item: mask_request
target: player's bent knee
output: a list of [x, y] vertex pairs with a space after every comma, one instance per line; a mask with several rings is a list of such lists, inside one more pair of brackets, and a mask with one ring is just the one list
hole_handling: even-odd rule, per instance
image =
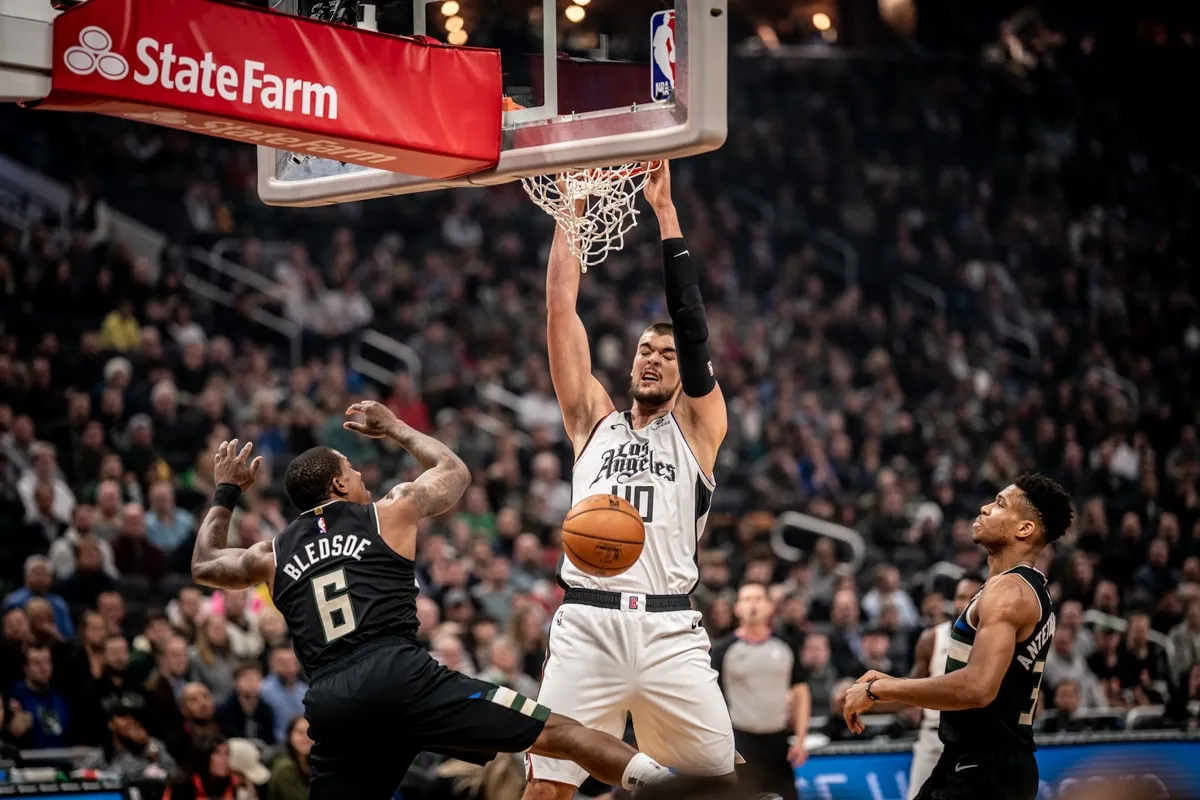
[[574, 785], [532, 778], [526, 786], [522, 800], [572, 800], [578, 790]]

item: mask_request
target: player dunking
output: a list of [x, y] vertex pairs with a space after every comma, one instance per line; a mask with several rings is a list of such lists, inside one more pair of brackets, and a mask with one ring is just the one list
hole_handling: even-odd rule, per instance
[[363, 402], [346, 410], [363, 418], [344, 423], [347, 429], [372, 438], [389, 438], [410, 452], [426, 471], [415, 481], [399, 485], [374, 504], [358, 473], [341, 453], [321, 446], [302, 453], [288, 467], [284, 483], [294, 505], [305, 510], [271, 544], [259, 543], [248, 549], [225, 548], [232, 509], [240, 494], [253, 484], [261, 458], [247, 464], [252, 445], [239, 449], [237, 440], [221, 444], [215, 456], [216, 496], [198, 535], [192, 565], [197, 582], [219, 588], [239, 588], [266, 582], [291, 631], [298, 656], [311, 680], [304, 702], [312, 739], [310, 793], [311, 800], [384, 800], [391, 797], [417, 753], [424, 750], [483, 765], [500, 752], [526, 752], [574, 760], [599, 779], [632, 788], [669, 777], [669, 771], [610, 735], [588, 729], [511, 690], [443, 668], [416, 642], [418, 589], [414, 566], [417, 521], [452, 509], [471, 481], [468, 469], [445, 445], [408, 427], [380, 403]]
[[[727, 776], [734, 771], [735, 751], [730, 717], [709, 658], [710, 641], [688, 599], [698, 580], [696, 553], [714, 488], [711, 475], [727, 426], [725, 399], [715, 381], [697, 273], [683, 239], [670, 193], [669, 167], [665, 162], [649, 179], [644, 192], [658, 219], [663, 249], [667, 309], [673, 324], [655, 323], [641, 334], [631, 369], [632, 410], [620, 413], [592, 371], [588, 337], [576, 308], [581, 270], [560, 229], [555, 232], [547, 273], [548, 344], [551, 377], [576, 459], [572, 477], [573, 500], [600, 493], [620, 494], [637, 508], [645, 521], [646, 541], [642, 556], [626, 573], [610, 578], [592, 578], [564, 560], [559, 577], [567, 591], [552, 625], [540, 701], [585, 724], [619, 737], [631, 712], [640, 749], [669, 766], [690, 775]], [[535, 753], [529, 759], [530, 780], [525, 800], [571, 800], [586, 774], [574, 764]]]
[[[907, 799], [913, 800], [933, 770], [944, 749], [938, 734], [940, 711], [924, 708], [918, 739], [914, 746]], [[935, 677], [945, 674], [951, 638], [952, 619], [928, 628], [922, 632], [916, 644], [912, 674], [913, 678]], [[957, 582], [953, 601], [955, 618], [960, 617], [981, 587], [981, 581], [973, 577], [964, 577]]]
[[942, 711], [939, 732], [945, 750], [917, 796], [918, 800], [1033, 800], [1038, 793], [1039, 775], [1034, 755], [1033, 722], [1047, 653], [1055, 630], [1055, 617], [1045, 578], [1033, 565], [1043, 548], [1063, 535], [1071, 525], [1074, 514], [1069, 496], [1057, 482], [1038, 474], [1021, 475], [982, 509], [973, 526], [975, 541], [988, 551], [989, 578], [952, 626], [944, 676], [899, 680], [874, 671], [864, 674], [847, 695], [843, 712], [851, 731], [862, 732], [860, 716], [877, 702], [905, 704]]

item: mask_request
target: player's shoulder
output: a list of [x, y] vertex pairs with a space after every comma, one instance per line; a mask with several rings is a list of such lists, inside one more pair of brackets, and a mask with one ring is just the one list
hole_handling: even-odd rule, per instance
[[996, 621], [1003, 621], [1022, 624], [1037, 620], [1042, 614], [1041, 600], [1033, 585], [1018, 572], [1006, 572], [987, 581], [978, 598], [978, 617], [981, 624]]

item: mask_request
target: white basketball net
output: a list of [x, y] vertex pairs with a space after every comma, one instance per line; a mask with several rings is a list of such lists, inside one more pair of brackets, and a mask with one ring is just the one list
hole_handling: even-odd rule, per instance
[[[653, 171], [660, 166], [660, 162], [626, 164], [617, 166], [567, 171], [559, 174], [540, 175], [522, 179], [522, 185], [534, 203], [551, 216], [566, 235], [570, 252], [579, 258], [582, 271], [603, 262], [609, 253], [623, 248], [625, 234], [637, 225], [638, 212], [635, 202]], [[581, 212], [576, 214], [576, 203], [582, 200], [585, 204]]]

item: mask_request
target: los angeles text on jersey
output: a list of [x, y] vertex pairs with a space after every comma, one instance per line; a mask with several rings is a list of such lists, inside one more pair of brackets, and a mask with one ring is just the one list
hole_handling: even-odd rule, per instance
[[283, 573], [296, 581], [311, 567], [328, 559], [343, 557], [361, 560], [363, 552], [373, 543], [369, 540], [354, 534], [343, 535], [337, 534], [330, 537], [326, 537], [307, 543], [301, 551], [293, 554], [290, 560], [282, 566]]
[[599, 468], [591, 484], [593, 486], [601, 480], [614, 479], [619, 483], [636, 476], [648, 473], [669, 482], [676, 482], [676, 466], [672, 463], [657, 459], [654, 451], [648, 442], [631, 442], [627, 441], [605, 451], [601, 456]]
[[1056, 615], [1052, 612], [1048, 617], [1046, 624], [1040, 629], [1035, 637], [1028, 643], [1025, 654], [1016, 656], [1018, 661], [1026, 670], [1031, 670], [1036, 662], [1043, 656], [1043, 652], [1053, 638], [1056, 628]]

